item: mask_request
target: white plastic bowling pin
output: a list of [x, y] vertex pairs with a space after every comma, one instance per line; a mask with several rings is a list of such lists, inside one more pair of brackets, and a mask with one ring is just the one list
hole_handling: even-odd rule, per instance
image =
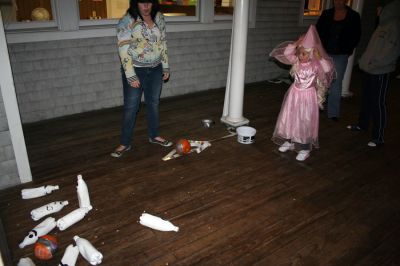
[[77, 178], [78, 185], [77, 186], [77, 191], [79, 204], [80, 208], [89, 208], [89, 210], [92, 209], [91, 203], [90, 202], [90, 198], [87, 185], [85, 181], [83, 180], [82, 175], [78, 175]]
[[92, 265], [96, 265], [101, 263], [102, 261], [103, 255], [87, 240], [78, 236], [74, 236], [74, 239], [79, 249], [80, 254]]
[[32, 219], [36, 221], [47, 215], [60, 211], [64, 206], [68, 205], [68, 201], [55, 201], [35, 209], [31, 211], [31, 215]]
[[52, 217], [48, 217], [29, 232], [29, 233], [19, 245], [21, 249], [28, 245], [33, 244], [37, 241], [39, 237], [45, 235], [55, 228], [56, 224], [56, 220]]
[[79, 254], [79, 250], [78, 247], [73, 245], [74, 244], [70, 244], [66, 249], [66, 250], [59, 264], [59, 266], [75, 266]]
[[40, 197], [52, 193], [52, 191], [60, 189], [58, 185], [52, 186], [54, 185], [45, 185], [47, 186], [36, 187], [38, 188], [23, 189], [21, 190], [21, 194], [23, 199], [28, 199]]
[[57, 227], [62, 231], [66, 229], [72, 225], [83, 219], [86, 214], [89, 210], [86, 208], [79, 208], [69, 213], [63, 217], [57, 220]]
[[143, 213], [140, 218], [140, 224], [157, 230], [164, 231], [173, 231], [177, 232], [179, 231], [179, 227], [175, 226], [170, 222], [162, 219], [161, 218], [147, 213]]
[[18, 263], [17, 266], [36, 266], [34, 262], [28, 257], [24, 258], [21, 258]]

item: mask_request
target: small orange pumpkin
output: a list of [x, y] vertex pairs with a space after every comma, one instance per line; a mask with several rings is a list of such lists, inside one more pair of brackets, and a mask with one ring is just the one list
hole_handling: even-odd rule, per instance
[[39, 237], [38, 241], [35, 243], [34, 248], [34, 254], [38, 259], [45, 260], [49, 260], [52, 258], [58, 247], [57, 239], [53, 236], [49, 235], [46, 235]]
[[191, 148], [190, 142], [186, 139], [180, 139], [176, 144], [176, 149], [177, 153], [182, 154], [186, 154], [190, 152]]

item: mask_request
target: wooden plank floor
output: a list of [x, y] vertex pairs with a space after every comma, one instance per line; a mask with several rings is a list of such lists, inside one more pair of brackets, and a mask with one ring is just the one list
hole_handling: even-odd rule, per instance
[[[140, 113], [135, 133], [134, 150], [119, 159], [110, 158], [109, 154], [118, 141], [121, 113], [120, 108], [87, 113], [24, 126], [25, 134], [34, 182], [1, 191], [0, 209], [12, 261], [16, 263], [20, 257], [33, 256], [32, 245], [20, 250], [18, 244], [36, 223], [30, 219], [30, 210], [54, 200], [67, 200], [71, 203], [53, 217], [57, 219], [79, 206], [76, 195], [76, 174], [82, 174], [88, 185], [94, 209], [81, 221], [65, 231], [55, 230], [51, 233], [58, 237], [60, 249], [50, 262], [34, 261], [39, 265], [56, 265], [74, 235], [85, 237], [104, 254], [103, 265], [400, 265], [400, 138], [400, 80], [393, 80], [389, 98], [389, 126], [386, 133], [386, 145], [378, 149], [367, 148], [369, 134], [348, 132], [344, 127], [357, 119], [359, 95], [359, 73], [355, 72], [352, 85], [357, 97], [342, 102], [342, 119], [338, 122], [329, 121], [322, 113], [320, 125], [320, 149], [313, 151], [310, 158], [302, 163], [295, 161], [295, 153], [280, 154], [270, 139], [287, 85], [263, 82], [247, 86], [245, 91], [244, 114], [257, 130], [256, 141], [253, 145], [240, 145], [234, 137], [213, 142], [211, 147], [199, 154], [193, 154], [166, 162], [160, 160], [171, 149], [148, 144], [143, 109]], [[181, 138], [208, 140], [221, 137], [228, 133], [225, 127], [218, 122], [214, 128], [206, 129], [200, 126], [201, 119], [208, 118], [219, 121], [224, 98], [224, 90], [214, 90], [196, 94], [161, 100], [161, 128], [164, 135], [174, 140]], [[142, 226], [137, 222], [143, 211], [168, 219], [181, 228], [179, 232], [160, 232]], [[22, 188], [34, 187], [48, 184], [59, 185], [61, 189], [45, 197], [23, 201], [19, 193]], [[80, 255], [77, 265], [89, 265]]]

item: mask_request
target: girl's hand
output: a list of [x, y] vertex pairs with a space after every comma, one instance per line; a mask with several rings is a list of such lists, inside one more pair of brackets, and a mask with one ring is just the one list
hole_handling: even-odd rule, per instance
[[170, 74], [168, 73], [163, 73], [163, 77], [162, 78], [164, 81], [169, 79]]
[[140, 83], [139, 80], [135, 80], [135, 81], [130, 82], [130, 86], [134, 88], [139, 88], [140, 87]]

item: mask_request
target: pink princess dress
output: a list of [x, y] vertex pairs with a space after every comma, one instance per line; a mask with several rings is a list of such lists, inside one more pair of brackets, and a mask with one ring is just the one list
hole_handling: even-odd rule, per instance
[[[293, 65], [291, 71], [294, 81], [285, 96], [272, 138], [273, 142], [280, 145], [287, 141], [294, 144], [293, 148], [297, 151], [304, 150], [311, 150], [313, 147], [318, 148], [319, 115], [319, 108], [325, 100], [325, 93], [331, 82], [334, 74], [334, 67], [332, 61], [322, 47], [314, 26], [312, 25], [307, 33], [305, 37], [294, 43], [287, 42], [280, 45], [272, 51], [270, 55], [283, 63]], [[310, 60], [305, 63], [301, 63], [296, 55], [297, 46], [302, 46], [310, 51]]]

